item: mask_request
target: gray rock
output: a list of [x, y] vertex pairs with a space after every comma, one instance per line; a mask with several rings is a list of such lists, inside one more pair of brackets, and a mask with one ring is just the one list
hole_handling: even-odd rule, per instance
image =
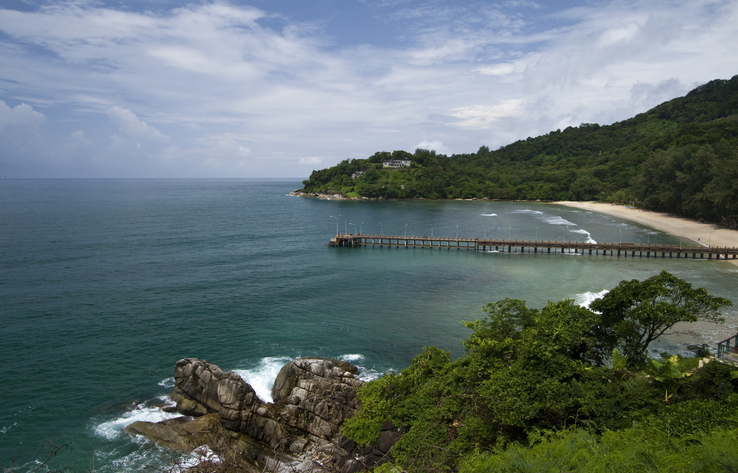
[[[256, 395], [253, 389], [234, 372], [224, 372], [217, 366], [200, 359], [189, 358], [180, 360], [175, 367], [175, 390], [173, 396], [180, 413], [196, 416], [208, 413], [219, 413], [223, 427], [227, 430], [244, 434], [273, 448], [302, 451], [311, 443], [324, 444], [338, 441], [342, 422], [354, 413], [356, 389], [363, 383], [355, 376], [359, 370], [349, 363], [338, 360], [322, 358], [305, 358], [294, 360], [283, 367], [276, 379], [272, 392], [274, 403], [263, 403]], [[299, 442], [294, 448], [290, 445], [295, 442]]]
[[125, 431], [131, 434], [141, 435], [162, 446], [169, 449], [184, 452], [190, 452], [200, 446], [208, 444], [209, 437], [222, 437], [222, 429], [219, 416], [215, 414], [210, 415], [202, 416], [194, 420], [190, 418], [179, 418], [157, 423], [138, 421], [125, 427]]
[[353, 414], [356, 407], [356, 391], [364, 383], [356, 376], [358, 369], [349, 363], [334, 359], [318, 358], [304, 358], [293, 360], [282, 368], [275, 381], [272, 391], [273, 403], [264, 403], [256, 395], [253, 389], [234, 372], [224, 372], [217, 366], [195, 357], [179, 360], [175, 367], [175, 388], [172, 397], [176, 404], [178, 412], [198, 418], [188, 423], [134, 423], [126, 429], [132, 433], [144, 435], [162, 445], [175, 450], [188, 451], [205, 443], [204, 438], [227, 448], [256, 465], [270, 463], [269, 458], [278, 458], [277, 470], [303, 469], [308, 464], [311, 471], [341, 470], [347, 473], [363, 469], [387, 458], [392, 446], [403, 434], [390, 423], [383, 425], [379, 446], [360, 452], [356, 451], [356, 444], [340, 437], [342, 423]]

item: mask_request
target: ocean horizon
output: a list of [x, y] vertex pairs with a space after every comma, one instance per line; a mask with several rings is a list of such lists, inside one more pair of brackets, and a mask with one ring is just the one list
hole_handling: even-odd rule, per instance
[[[475, 201], [390, 201], [321, 200], [287, 195], [302, 185], [300, 179], [3, 179], [0, 183], [0, 299], [2, 303], [0, 355], [8, 364], [0, 393], [5, 407], [0, 415], [0, 466], [19, 472], [32, 471], [46, 457], [47, 439], [63, 448], [48, 464], [49, 469], [70, 467], [78, 471], [93, 467], [102, 472], [167, 466], [173, 455], [122, 431], [134, 420], [158, 421], [175, 415], [161, 411], [173, 387], [174, 364], [183, 357], [197, 357], [238, 373], [267, 401], [278, 369], [292, 358], [308, 356], [339, 358], [358, 365], [365, 380], [403, 369], [424, 346], [438, 346], [459, 357], [467, 331], [462, 321], [483, 318], [482, 305], [508, 297], [522, 299], [532, 308], [568, 298], [585, 305], [625, 279], [644, 279], [664, 270], [737, 303], [738, 266], [719, 261], [574, 255], [485, 253], [462, 250], [327, 247], [336, 230], [367, 233], [611, 242], [678, 243], [678, 238], [614, 217], [548, 203]], [[738, 332], [738, 312], [735, 306], [725, 311], [726, 324], [681, 324], [650, 348], [658, 352], [689, 354], [689, 345], [713, 344]]]

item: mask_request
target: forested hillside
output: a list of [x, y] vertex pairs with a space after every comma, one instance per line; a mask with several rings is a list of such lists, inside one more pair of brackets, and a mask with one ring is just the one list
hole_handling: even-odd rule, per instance
[[[315, 171], [304, 182], [303, 192], [336, 193], [354, 197], [456, 199], [482, 198], [506, 200], [593, 200], [628, 203], [642, 207], [734, 226], [738, 223], [738, 75], [729, 80], [715, 80], [696, 88], [684, 97], [676, 98], [630, 119], [605, 126], [587, 123], [516, 142], [494, 151], [483, 145], [476, 153], [445, 156], [428, 150], [379, 152], [366, 159], [346, 160], [331, 168]], [[390, 159], [411, 159], [411, 166], [399, 169], [384, 168], [383, 162]], [[365, 173], [352, 177], [358, 170]]]
[[364, 384], [360, 392], [360, 410], [344, 423], [343, 434], [361, 445], [377, 442], [390, 426], [402, 435], [386, 457], [387, 463], [374, 472], [613, 472], [618, 471], [641, 472], [738, 472], [738, 374], [733, 366], [714, 360], [698, 368], [699, 359], [665, 355], [654, 358], [647, 357], [650, 329], [660, 333], [680, 322], [722, 320], [719, 310], [732, 304], [726, 299], [715, 297], [666, 271], [643, 281], [624, 281], [591, 305], [592, 311], [566, 300], [533, 310], [520, 300], [505, 299], [483, 307], [487, 317], [465, 324], [472, 332], [464, 342], [465, 354], [453, 361], [448, 352], [432, 347], [425, 348], [406, 369]]

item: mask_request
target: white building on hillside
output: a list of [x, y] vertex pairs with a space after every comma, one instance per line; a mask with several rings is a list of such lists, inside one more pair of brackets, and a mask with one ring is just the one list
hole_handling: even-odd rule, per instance
[[391, 159], [393, 160], [388, 160], [383, 162], [383, 167], [388, 168], [395, 168], [410, 167], [411, 163], [411, 159]]

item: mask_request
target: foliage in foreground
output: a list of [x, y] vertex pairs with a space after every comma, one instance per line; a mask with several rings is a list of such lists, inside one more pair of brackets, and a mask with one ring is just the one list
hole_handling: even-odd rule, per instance
[[[331, 168], [315, 171], [303, 183], [305, 192], [323, 192], [375, 198], [395, 198], [535, 200], [593, 200], [634, 203], [645, 208], [738, 226], [738, 75], [729, 80], [715, 80], [696, 88], [684, 97], [671, 100], [633, 118], [605, 126], [587, 123], [516, 142], [496, 150], [483, 146], [475, 153], [447, 156], [419, 148], [413, 155], [405, 151], [379, 152], [366, 159], [346, 160]], [[412, 159], [411, 167], [398, 170], [382, 168], [387, 159]], [[364, 171], [364, 175], [356, 176], [356, 171]]]
[[461, 473], [486, 472], [571, 472], [578, 471], [591, 473], [632, 471], [647, 472], [653, 471], [676, 472], [738, 472], [738, 429], [715, 429], [708, 432], [699, 431], [680, 436], [673, 436], [656, 424], [649, 425], [645, 422], [636, 427], [617, 431], [608, 431], [600, 435], [582, 428], [570, 428], [557, 431], [535, 432], [529, 439], [529, 445], [514, 444], [493, 453], [475, 454], [469, 456], [460, 469]]
[[[567, 300], [548, 304], [540, 310], [528, 308], [523, 301], [507, 299], [486, 305], [487, 318], [465, 323], [473, 332], [464, 343], [465, 355], [453, 361], [448, 352], [428, 346], [401, 373], [391, 373], [364, 386], [360, 394], [361, 410], [345, 423], [343, 434], [359, 443], [377, 442], [382, 424], [388, 420], [406, 432], [391, 451], [396, 466], [407, 471], [457, 469], [463, 464], [467, 471], [496, 471], [498, 461], [514, 459], [530, 466], [515, 471], [544, 471], [560, 462], [591, 462], [592, 467], [609, 460], [599, 457], [603, 453], [645, 459], [636, 447], [618, 453], [617, 442], [647, 438], [637, 447], [652, 456], [651, 449], [661, 449], [657, 462], [666, 466], [677, 464], [668, 456], [691, 451], [693, 443], [707, 442], [722, 445], [738, 432], [737, 397], [730, 367], [714, 361], [693, 373], [689, 371], [696, 365], [689, 360], [668, 356], [646, 362], [646, 346], [633, 342], [642, 340], [641, 326], [648, 322], [660, 324], [651, 341], [679, 321], [692, 321], [702, 317], [717, 321], [717, 310], [731, 302], [708, 294], [665, 272], [644, 281], [625, 281], [598, 302], [603, 313], [596, 313]], [[670, 448], [662, 448], [668, 440]]]

